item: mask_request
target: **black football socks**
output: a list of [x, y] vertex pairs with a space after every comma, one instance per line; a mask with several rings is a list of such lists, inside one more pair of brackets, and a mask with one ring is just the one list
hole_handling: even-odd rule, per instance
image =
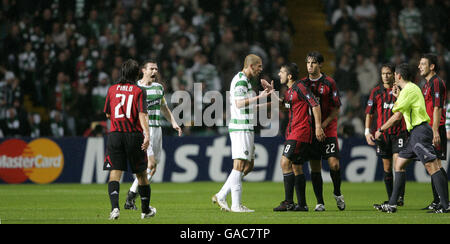
[[440, 198], [440, 203], [443, 208], [446, 209], [449, 207], [448, 202], [448, 197], [449, 199], [448, 192], [448, 186], [445, 186], [449, 183], [448, 182], [444, 174], [441, 170], [439, 170], [432, 175], [431, 174], [432, 183], [433, 181], [436, 191]]
[[142, 213], [146, 213], [145, 214], [149, 213], [150, 210], [149, 209], [150, 202], [151, 190], [150, 185], [139, 185], [138, 188], [138, 192], [141, 198], [141, 205]]
[[323, 195], [323, 180], [321, 174], [321, 172], [311, 172], [311, 179], [314, 191], [317, 201], [318, 204], [324, 204]]
[[388, 197], [389, 200], [392, 194], [393, 188], [393, 173], [391, 172], [384, 172], [384, 182], [385, 184]]
[[119, 210], [119, 201], [120, 183], [117, 181], [112, 181], [108, 183], [108, 191], [112, 209], [118, 208]]
[[341, 196], [341, 190], [340, 192], [341, 184], [341, 173], [339, 168], [338, 170], [334, 171], [335, 170], [330, 170], [330, 176], [332, 180], [334, 188], [334, 190], [333, 192], [335, 196]]
[[294, 188], [295, 180], [295, 176], [293, 172], [288, 172], [290, 173], [283, 174], [284, 185], [285, 193], [285, 201], [292, 203], [293, 201]]
[[298, 205], [303, 206], [307, 206], [306, 199], [306, 193], [305, 195], [306, 189], [306, 179], [304, 174], [300, 174], [300, 175], [295, 176], [295, 187], [297, 196], [298, 204]]
[[392, 195], [391, 196], [389, 200], [389, 205], [397, 205], [397, 203], [398, 199], [402, 192], [405, 187], [406, 181], [406, 172], [398, 171], [400, 172], [395, 172], [394, 182]]
[[[433, 181], [434, 180], [431, 180], [431, 184], [433, 196], [433, 203], [438, 204], [439, 204], [440, 200], [439, 195], [436, 189], [435, 184]], [[440, 168], [440, 170], [444, 176], [447, 180], [448, 182], [448, 176], [444, 168]], [[448, 184], [446, 184], [444, 189], [447, 193], [448, 195]]]

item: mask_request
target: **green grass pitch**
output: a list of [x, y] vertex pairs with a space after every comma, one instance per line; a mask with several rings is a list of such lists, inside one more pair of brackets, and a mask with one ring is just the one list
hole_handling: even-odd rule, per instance
[[[316, 202], [310, 181], [307, 181], [307, 200], [310, 212], [272, 212], [273, 207], [277, 206], [284, 197], [283, 183], [263, 182], [257, 183], [243, 182], [243, 204], [256, 211], [255, 213], [231, 213], [223, 212], [215, 205], [211, 204], [211, 196], [219, 190], [223, 183], [209, 182], [187, 183], [158, 183], [152, 184], [152, 192], [151, 205], [157, 208], [157, 214], [155, 218], [140, 220], [140, 211], [123, 210], [123, 206], [130, 183], [121, 184], [120, 198], [121, 214], [119, 219], [115, 221], [108, 220], [110, 207], [106, 184], [94, 184], [90, 185], [74, 184], [61, 184], [39, 185], [26, 184], [20, 185], [0, 185], [0, 224], [110, 224], [114, 223], [127, 224], [450, 224], [450, 214], [429, 214], [419, 209], [430, 203], [432, 197], [430, 183], [408, 182], [406, 186], [405, 206], [399, 207], [397, 213], [390, 214], [378, 212], [371, 206], [375, 203], [380, 203], [387, 199], [383, 182], [367, 183], [353, 183], [343, 182], [342, 191], [345, 197], [347, 207], [345, 211], [339, 211], [332, 195], [332, 183], [324, 183], [325, 212], [313, 212]], [[140, 208], [139, 197], [137, 203]]]

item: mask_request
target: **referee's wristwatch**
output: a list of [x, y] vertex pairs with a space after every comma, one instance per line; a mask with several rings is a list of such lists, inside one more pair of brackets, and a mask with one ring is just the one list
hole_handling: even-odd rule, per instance
[[381, 126], [378, 130], [378, 132], [383, 133], [385, 131], [381, 129]]

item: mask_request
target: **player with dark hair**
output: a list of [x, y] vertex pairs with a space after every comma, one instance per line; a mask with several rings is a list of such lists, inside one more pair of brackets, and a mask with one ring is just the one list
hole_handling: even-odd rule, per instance
[[321, 173], [322, 167], [321, 163], [322, 159], [327, 159], [330, 169], [330, 175], [333, 183], [334, 189], [333, 193], [339, 210], [345, 210], [345, 204], [344, 197], [341, 193], [341, 176], [339, 160], [339, 148], [337, 134], [337, 119], [340, 109], [341, 103], [339, 93], [337, 89], [335, 80], [321, 72], [321, 68], [324, 61], [324, 57], [318, 51], [314, 51], [307, 54], [306, 61], [308, 76], [302, 79], [302, 80], [316, 97], [320, 104], [322, 116], [322, 127], [326, 136], [326, 140], [319, 142], [313, 136], [312, 151], [310, 159], [311, 173], [311, 178], [315, 195], [317, 199], [317, 204], [314, 211], [325, 211], [325, 207], [323, 197], [323, 181]]
[[[446, 84], [437, 74], [439, 69], [436, 55], [428, 53], [423, 55], [420, 60], [418, 67], [421, 76], [425, 78], [427, 82], [422, 88], [423, 96], [425, 97], [426, 111], [431, 120], [430, 125], [433, 131], [433, 144], [436, 150], [438, 163], [441, 171], [447, 178], [447, 174], [445, 170], [442, 166], [441, 160], [446, 160], [447, 156], [447, 141], [445, 124], [446, 114], [446, 108], [445, 110], [447, 95]], [[439, 208], [438, 204], [440, 201], [433, 182], [432, 183], [433, 200], [432, 203], [423, 209], [425, 210]], [[448, 193], [448, 186], [447, 191]]]
[[[285, 196], [285, 200], [281, 202], [279, 206], [273, 209], [275, 211], [308, 211], [305, 194], [306, 186], [306, 180], [303, 171], [303, 163], [308, 160], [308, 152], [311, 148], [312, 137], [314, 136], [312, 123], [315, 123], [315, 135], [320, 142], [326, 137], [321, 126], [321, 116], [320, 105], [311, 92], [302, 82], [298, 81], [298, 66], [294, 63], [282, 66], [279, 73], [281, 84], [286, 84], [288, 88], [284, 95], [284, 99], [278, 99], [280, 103], [280, 107], [289, 112], [289, 122], [286, 129], [285, 135], [286, 141], [285, 141], [283, 154], [280, 163], [283, 173]], [[293, 203], [294, 187], [297, 195], [298, 204]], [[311, 109], [314, 116], [311, 116]]]
[[[141, 70], [143, 74], [143, 78], [136, 83], [136, 84], [145, 90], [145, 95], [148, 106], [147, 108], [149, 121], [148, 125], [150, 134], [151, 142], [147, 150], [148, 164], [148, 170], [147, 168], [149, 182], [150, 184], [151, 178], [156, 172], [157, 166], [161, 160], [162, 146], [162, 131], [161, 126], [162, 114], [166, 119], [167, 121], [171, 123], [173, 129], [178, 132], [178, 136], [182, 136], [182, 130], [177, 123], [166, 102], [164, 95], [164, 88], [162, 84], [158, 82], [159, 72], [158, 65], [155, 60], [148, 60], [143, 63]], [[133, 183], [128, 192], [124, 208], [129, 209], [136, 210], [135, 199], [137, 197], [138, 189], [138, 179], [136, 178]]]
[[[381, 66], [381, 73], [382, 83], [373, 88], [368, 99], [366, 108], [365, 131], [366, 140], [369, 145], [376, 146], [376, 153], [382, 159], [384, 172], [384, 181], [386, 188], [388, 199], [391, 197], [393, 189], [393, 164], [398, 156], [399, 151], [403, 148], [406, 143], [407, 137], [406, 125], [403, 119], [396, 124], [384, 133], [380, 140], [375, 140], [375, 139], [371, 131], [373, 118], [376, 117], [376, 128], [380, 128], [393, 114], [392, 109], [396, 99], [396, 93], [398, 88], [394, 86], [394, 77], [395, 65], [388, 63]], [[404, 202], [404, 189], [402, 189], [397, 205], [402, 206]], [[377, 203], [374, 207], [380, 206]]]
[[406, 145], [399, 153], [399, 155], [394, 165], [395, 169], [394, 180], [394, 189], [388, 203], [381, 205], [378, 209], [384, 212], [392, 213], [397, 211], [397, 201], [401, 191], [406, 183], [406, 173], [405, 168], [413, 159], [418, 158], [424, 165], [428, 173], [430, 174], [440, 200], [440, 208], [431, 211], [435, 213], [445, 213], [449, 211], [448, 192], [446, 189], [448, 182], [446, 177], [440, 169], [435, 149], [433, 146], [433, 132], [431, 126], [429, 125], [430, 119], [426, 111], [425, 99], [422, 95], [422, 91], [417, 85], [410, 81], [413, 76], [408, 64], [404, 63], [397, 66], [395, 70], [395, 85], [399, 86], [401, 90], [393, 108], [394, 115], [376, 131], [375, 138], [378, 139], [382, 136], [384, 132], [400, 121], [403, 115], [405, 123], [410, 134]]
[[111, 122], [110, 132], [108, 135], [106, 157], [104, 163], [104, 170], [110, 170], [108, 187], [108, 191], [112, 208], [110, 215], [110, 219], [118, 219], [120, 214], [119, 205], [120, 179], [123, 172], [130, 166], [133, 173], [135, 173], [138, 179], [138, 190], [141, 197], [142, 209], [141, 218], [146, 218], [153, 217], [156, 213], [156, 209], [150, 206], [150, 186], [147, 177], [147, 158], [146, 151], [149, 145], [149, 134], [146, 97], [144, 90], [135, 84], [139, 74], [139, 66], [135, 60], [129, 60], [122, 64], [121, 71], [121, 78], [119, 82], [109, 88], [105, 103], [104, 112]]

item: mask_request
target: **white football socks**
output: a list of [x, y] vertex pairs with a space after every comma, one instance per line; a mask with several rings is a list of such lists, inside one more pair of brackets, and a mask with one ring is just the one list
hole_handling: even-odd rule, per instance
[[217, 197], [222, 200], [226, 199], [227, 195], [231, 192], [232, 203], [232, 207], [234, 208], [238, 208], [241, 204], [242, 186], [243, 173], [239, 171], [233, 169], [228, 177], [221, 190], [217, 193]]
[[231, 175], [232, 175], [230, 184], [231, 192], [232, 205], [231, 208], [233, 209], [237, 209], [239, 208], [241, 204], [242, 188], [242, 177], [243, 173], [239, 171], [235, 170], [234, 169], [231, 173]]

